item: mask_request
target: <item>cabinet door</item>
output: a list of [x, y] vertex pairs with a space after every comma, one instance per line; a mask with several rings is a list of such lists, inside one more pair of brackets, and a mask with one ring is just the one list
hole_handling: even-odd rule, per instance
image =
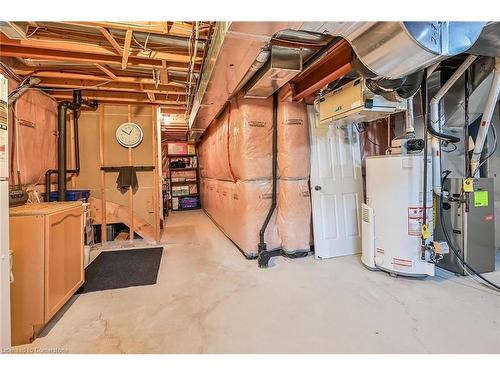
[[20, 216], [10, 217], [10, 248], [13, 252], [13, 270], [14, 280], [11, 284], [11, 337], [12, 345], [28, 344], [34, 338], [45, 322], [44, 317], [44, 218], [41, 214], [37, 216]]
[[76, 208], [56, 213], [47, 216], [45, 226], [46, 233], [45, 240], [45, 318], [48, 322], [57, 312], [70, 298], [83, 283], [84, 278], [83, 255], [83, 210], [80, 206]]

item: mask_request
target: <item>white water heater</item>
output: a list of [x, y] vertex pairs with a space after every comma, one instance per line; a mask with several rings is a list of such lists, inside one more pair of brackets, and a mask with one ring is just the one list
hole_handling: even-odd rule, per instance
[[391, 155], [368, 157], [366, 161], [366, 188], [367, 204], [363, 205], [362, 220], [362, 261], [369, 268], [381, 269], [392, 274], [417, 277], [434, 276], [434, 264], [421, 259], [421, 232], [423, 217], [427, 215], [427, 221], [431, 234], [433, 227], [433, 202], [432, 187], [431, 158], [428, 158], [428, 164], [427, 201], [425, 213], [423, 206], [423, 173], [424, 159], [421, 155]]

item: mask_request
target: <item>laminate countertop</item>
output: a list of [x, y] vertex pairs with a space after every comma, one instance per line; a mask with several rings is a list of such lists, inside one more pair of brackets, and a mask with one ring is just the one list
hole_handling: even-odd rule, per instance
[[11, 207], [9, 210], [9, 216], [18, 216], [41, 215], [46, 215], [51, 214], [69, 209], [82, 206], [84, 204], [80, 201], [66, 202], [51, 202], [33, 203], [23, 204], [25, 205]]

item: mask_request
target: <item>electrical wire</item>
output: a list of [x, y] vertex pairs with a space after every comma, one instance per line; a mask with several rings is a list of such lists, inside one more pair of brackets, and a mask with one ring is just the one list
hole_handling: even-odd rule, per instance
[[[481, 279], [483, 283], [486, 283], [486, 286], [494, 289], [500, 291], [500, 286], [496, 284], [479, 274], [475, 269], [470, 266], [460, 254], [460, 251], [456, 249], [449, 235], [447, 226], [444, 217], [442, 200], [443, 196], [439, 196], [439, 207], [440, 221], [447, 244], [448, 243], [449, 247], [458, 259], [460, 260], [463, 270], [467, 273], [471, 272]], [[443, 172], [443, 176], [441, 182], [443, 187], [445, 181], [451, 172], [448, 170]]]
[[449, 153], [453, 152], [457, 150], [457, 145], [454, 143], [450, 143], [446, 141], [442, 141], [442, 145], [444, 145], [444, 147], [448, 147], [448, 145], [454, 146], [453, 147], [453, 149], [441, 149], [443, 153], [444, 152]]
[[498, 143], [497, 135], [495, 127], [493, 123], [490, 123], [490, 128], [492, 131], [494, 138], [494, 147], [492, 151], [478, 166], [472, 174], [471, 177], [475, 176], [476, 174], [480, 169], [483, 164], [491, 158], [496, 151]]
[[380, 147], [380, 145], [373, 141], [368, 135], [367, 130], [367, 126], [363, 126], [363, 130], [362, 131], [359, 127], [359, 123], [354, 123], [355, 127], [359, 134], [365, 133], [364, 134], [364, 139], [368, 140], [369, 142], [378, 147]]

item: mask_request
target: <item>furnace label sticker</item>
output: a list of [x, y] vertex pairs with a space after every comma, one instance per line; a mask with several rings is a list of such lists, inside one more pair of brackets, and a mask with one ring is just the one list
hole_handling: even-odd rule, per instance
[[474, 194], [474, 206], [477, 207], [487, 207], [489, 204], [489, 196], [488, 191], [475, 191]]
[[[408, 207], [408, 235], [413, 236], [420, 237], [421, 233], [423, 217], [423, 207]], [[427, 207], [427, 223], [432, 223], [432, 207]]]

